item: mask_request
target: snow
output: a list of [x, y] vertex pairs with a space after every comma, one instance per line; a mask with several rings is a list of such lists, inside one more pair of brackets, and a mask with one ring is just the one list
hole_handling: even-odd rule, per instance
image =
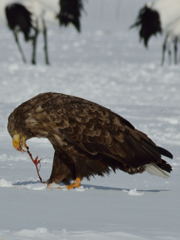
[[[180, 96], [179, 92], [180, 86], [180, 66], [167, 65], [160, 67], [162, 37], [152, 39], [150, 49], [146, 50], [139, 43], [137, 31], [128, 29], [134, 21], [138, 10], [147, 1], [137, 0], [112, 1], [113, 5], [107, 0], [105, 6], [102, 0], [97, 0], [96, 8], [91, 0], [85, 3], [87, 14], [83, 14], [83, 31], [80, 36], [72, 27], [65, 29], [55, 25], [49, 27], [50, 66], [44, 66], [41, 40], [38, 44], [38, 66], [23, 65], [11, 34], [5, 25], [1, 25], [0, 44], [0, 71], [1, 75], [0, 102], [0, 192], [1, 199], [0, 210], [0, 240], [28, 240], [35, 239], [40, 240], [73, 239], [102, 240], [110, 239], [141, 240], [178, 240], [180, 236], [179, 224], [180, 220], [179, 202], [180, 194], [179, 182], [180, 176], [180, 112], [179, 108]], [[174, 156], [174, 160], [166, 159], [173, 167], [173, 171], [169, 179], [158, 178], [147, 173], [131, 176], [120, 171], [112, 173], [108, 176], [92, 178], [88, 181], [84, 179], [81, 188], [69, 191], [63, 186], [53, 185], [50, 189], [38, 181], [35, 169], [27, 154], [18, 152], [13, 149], [10, 136], [7, 131], [7, 118], [11, 111], [19, 104], [40, 92], [52, 91], [75, 95], [91, 100], [110, 108], [127, 119], [139, 129], [148, 134], [156, 143], [172, 152]], [[48, 179], [52, 166], [53, 149], [49, 142], [43, 139], [32, 139], [27, 142], [34, 157], [38, 155], [42, 160], [40, 172], [44, 180]], [[30, 57], [30, 48], [23, 44], [27, 57]], [[103, 24], [103, 20], [108, 13], [109, 7], [108, 24]], [[98, 19], [101, 14], [102, 20]]]
[[4, 179], [0, 179], [0, 187], [12, 187], [13, 186], [12, 183]]
[[60, 231], [52, 232], [49, 231], [45, 228], [38, 228], [34, 230], [26, 230], [26, 229], [16, 232], [13, 233], [13, 238], [11, 239], [17, 240], [26, 239], [30, 240], [31, 239], [37, 239], [37, 240], [46, 238], [49, 239], [55, 240], [64, 239], [81, 240], [88, 239], [96, 240], [97, 239], [101, 240], [112, 239], [112, 240], [117, 239], [122, 239], [127, 240], [131, 239], [136, 240], [140, 240], [144, 238], [140, 238], [137, 236], [121, 232], [108, 232], [110, 233], [101, 232], [97, 233], [99, 232], [86, 231], [82, 233], [83, 232], [68, 232], [64, 229]]

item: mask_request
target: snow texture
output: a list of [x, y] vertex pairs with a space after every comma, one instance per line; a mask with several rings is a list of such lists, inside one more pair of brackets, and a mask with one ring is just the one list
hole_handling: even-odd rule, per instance
[[[179, 204], [180, 194], [179, 182], [180, 176], [180, 110], [179, 106], [180, 98], [180, 67], [172, 65], [160, 66], [162, 37], [152, 39], [150, 49], [146, 50], [139, 42], [136, 30], [129, 30], [129, 26], [133, 23], [138, 11], [146, 1], [140, 0], [95, 0], [84, 1], [87, 14], [83, 12], [82, 34], [78, 34], [71, 26], [69, 29], [59, 28], [58, 24], [49, 23], [49, 42], [51, 62], [51, 66], [44, 66], [41, 38], [38, 43], [38, 65], [34, 66], [22, 64], [11, 33], [3, 22], [3, 14], [2, 16], [0, 40], [0, 70], [1, 76], [0, 99], [0, 189], [1, 202], [0, 207], [0, 240], [54, 240], [64, 239], [73, 240], [77, 239], [94, 240], [118, 239], [129, 240], [180, 240], [180, 230], [179, 226], [180, 218]], [[49, 189], [37, 179], [35, 168], [26, 153], [21, 153], [14, 150], [11, 144], [11, 139], [7, 131], [7, 118], [11, 111], [19, 104], [37, 94], [46, 91], [52, 91], [70, 94], [89, 99], [110, 108], [130, 121], [137, 128], [145, 132], [159, 145], [166, 148], [174, 154], [174, 160], [168, 160], [173, 167], [173, 171], [170, 177], [166, 179], [153, 176], [147, 173], [131, 176], [120, 171], [112, 173], [108, 176], [92, 178], [89, 182], [84, 179], [81, 188], [69, 191], [63, 185], [60, 190], [56, 184]], [[45, 180], [49, 177], [52, 165], [53, 149], [49, 142], [43, 139], [34, 139], [27, 141], [34, 156], [38, 155], [42, 160], [40, 173]], [[24, 42], [23, 47], [26, 51], [26, 55], [30, 57], [30, 49]], [[8, 1], [1, 0], [1, 13], [3, 4]]]

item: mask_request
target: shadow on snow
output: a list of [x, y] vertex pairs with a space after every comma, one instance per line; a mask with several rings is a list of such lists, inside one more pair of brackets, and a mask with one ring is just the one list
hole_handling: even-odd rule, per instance
[[[106, 186], [96, 185], [86, 184], [82, 184], [81, 187], [82, 189], [87, 190], [96, 190], [111, 191], [128, 192], [132, 190], [133, 189], [127, 188], [114, 187]], [[32, 181], [19, 181], [15, 183], [11, 184], [14, 186], [24, 186], [31, 185], [35, 186], [37, 184], [41, 184], [41, 182], [40, 181], [36, 181], [30, 180]], [[156, 193], [170, 191], [169, 189], [134, 189], [138, 192], [143, 192]], [[56, 184], [56, 186], [64, 187], [66, 186], [62, 185], [64, 186]]]

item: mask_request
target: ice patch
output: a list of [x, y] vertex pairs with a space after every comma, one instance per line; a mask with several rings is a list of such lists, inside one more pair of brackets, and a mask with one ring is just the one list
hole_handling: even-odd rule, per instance
[[15, 72], [19, 70], [19, 65], [17, 64], [12, 64], [10, 65], [9, 65], [8, 69], [10, 73], [14, 74]]
[[18, 156], [11, 155], [4, 153], [0, 155], [0, 162], [5, 162], [9, 161], [16, 162], [23, 161], [27, 161], [27, 156], [22, 154]]
[[144, 195], [144, 192], [137, 191], [136, 189], [132, 189], [128, 191], [128, 195], [133, 196], [140, 196]]
[[0, 187], [12, 187], [12, 183], [4, 179], [0, 179]]
[[85, 187], [81, 186], [78, 188], [76, 188], [76, 191], [81, 192], [83, 192], [87, 189]]
[[15, 233], [16, 236], [27, 237], [31, 237], [29, 238], [36, 237], [42, 236], [40, 237], [44, 236], [42, 235], [47, 236], [48, 232], [49, 231], [45, 228], [38, 228], [34, 230], [24, 229], [19, 231]]
[[34, 186], [30, 184], [26, 186], [25, 185], [20, 187], [23, 188], [30, 190], [41, 191], [46, 189], [47, 188], [46, 184], [41, 185], [37, 186]]
[[95, 33], [96, 36], [101, 37], [105, 35], [104, 31], [100, 30], [97, 30]]
[[160, 121], [167, 122], [169, 124], [175, 125], [179, 124], [179, 119], [175, 118], [165, 117], [161, 118], [163, 117], [160, 117], [156, 119]]

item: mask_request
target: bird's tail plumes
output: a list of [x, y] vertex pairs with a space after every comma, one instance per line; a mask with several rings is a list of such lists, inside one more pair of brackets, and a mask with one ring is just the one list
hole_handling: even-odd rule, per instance
[[[156, 163], [150, 163], [145, 165], [145, 171], [146, 171], [151, 174], [162, 177], [169, 177], [169, 173], [173, 170], [172, 169], [171, 165], [166, 162], [165, 160], [161, 159], [160, 160], [155, 162]], [[171, 158], [173, 158], [173, 156], [170, 152], [165, 149], [161, 147], [157, 146], [156, 148], [161, 155]]]
[[[149, 164], [146, 164], [145, 167], [145, 171], [153, 175], [154, 175], [165, 178], [169, 177], [169, 172], [172, 170], [168, 171], [165, 170], [153, 163]], [[167, 164], [167, 165], [171, 166], [168, 164]]]
[[144, 7], [140, 9], [139, 13], [135, 22], [130, 28], [138, 27], [140, 28], [139, 31], [140, 40], [143, 40], [144, 42], [145, 48], [146, 46], [147, 48], [150, 37], [157, 34], [157, 33], [161, 33], [162, 30], [161, 27], [160, 15], [159, 14], [156, 10], [152, 9], [145, 5]]
[[60, 25], [64, 25], [66, 28], [71, 22], [79, 33], [81, 30], [80, 17], [81, 19], [81, 13], [83, 9], [83, 4], [82, 0], [59, 0], [60, 6], [60, 11], [57, 17], [59, 20]]

